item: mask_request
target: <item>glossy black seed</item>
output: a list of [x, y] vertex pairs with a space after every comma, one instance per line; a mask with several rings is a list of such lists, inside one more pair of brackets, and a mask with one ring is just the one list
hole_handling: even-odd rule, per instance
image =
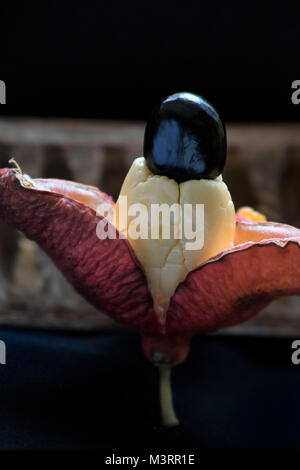
[[146, 126], [144, 140], [144, 154], [149, 168], [154, 174], [165, 175], [179, 182], [195, 179], [214, 179], [221, 173], [225, 165], [226, 155], [226, 135], [225, 128], [216, 110], [205, 100], [201, 97], [187, 92], [182, 92], [170, 96], [162, 100], [154, 109]]

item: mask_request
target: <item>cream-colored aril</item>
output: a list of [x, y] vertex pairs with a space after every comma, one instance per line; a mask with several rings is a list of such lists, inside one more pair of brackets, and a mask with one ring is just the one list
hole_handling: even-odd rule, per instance
[[[133, 163], [125, 179], [119, 196], [126, 196], [128, 212], [131, 205], [138, 203], [147, 207], [150, 215], [152, 204], [166, 204], [170, 206], [177, 202], [171, 221], [160, 218], [158, 230], [160, 238], [156, 239], [151, 238], [151, 216], [148, 217], [149, 235], [148, 239], [136, 238], [137, 226], [139, 222], [135, 216], [128, 216], [128, 222], [121, 212], [124, 208], [123, 201], [119, 198], [116, 205], [115, 222], [117, 228], [125, 234], [145, 272], [150, 290], [153, 298], [156, 311], [162, 316], [167, 310], [170, 300], [180, 282], [184, 281], [187, 273], [209, 258], [222, 250], [233, 246], [235, 227], [235, 212], [231, 197], [226, 185], [220, 176], [214, 180], [191, 180], [179, 184], [166, 176], [154, 175], [148, 168], [144, 157], [138, 157]], [[185, 239], [182, 223], [184, 213], [184, 225], [188, 217], [195, 217], [195, 211], [190, 213], [180, 211], [184, 204], [204, 204], [204, 242], [202, 248], [197, 250], [187, 250], [187, 243], [192, 241]], [[170, 238], [162, 239], [163, 228], [170, 229]], [[162, 223], [168, 223], [170, 227], [163, 227]], [[179, 240], [178, 235], [183, 235]]]

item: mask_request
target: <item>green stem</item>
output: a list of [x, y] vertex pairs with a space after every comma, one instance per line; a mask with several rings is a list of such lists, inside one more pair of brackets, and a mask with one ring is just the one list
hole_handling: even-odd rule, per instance
[[171, 384], [171, 365], [163, 364], [158, 365], [160, 377], [160, 398], [161, 410], [162, 422], [164, 426], [169, 427], [173, 427], [179, 424], [179, 422], [176, 416], [173, 405], [172, 393]]

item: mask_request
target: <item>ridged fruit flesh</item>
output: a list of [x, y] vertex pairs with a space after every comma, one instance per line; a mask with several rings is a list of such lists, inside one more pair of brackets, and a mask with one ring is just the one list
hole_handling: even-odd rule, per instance
[[[139, 261], [145, 272], [154, 303], [155, 310], [163, 316], [168, 308], [170, 300], [177, 286], [185, 279], [187, 274], [198, 265], [222, 250], [233, 247], [235, 228], [235, 212], [231, 197], [226, 185], [222, 180], [221, 175], [214, 180], [191, 180], [179, 184], [166, 176], [154, 175], [149, 169], [144, 158], [139, 156], [133, 163], [126, 177], [119, 196], [127, 196], [127, 207], [137, 203], [145, 205], [148, 209], [148, 214], [151, 214], [151, 204], [166, 204], [170, 206], [177, 202], [177, 208], [174, 212], [174, 217], [170, 221], [170, 236], [167, 240], [162, 238], [163, 222], [160, 218], [159, 229], [159, 239], [150, 238], [150, 215], [148, 219], [149, 238], [145, 239], [132, 237], [132, 229], [136, 223], [136, 216], [128, 216], [128, 222], [122, 219], [122, 213], [120, 197], [116, 204], [116, 214], [115, 223], [119, 231], [125, 233]], [[185, 239], [182, 227], [182, 208], [184, 204], [204, 204], [204, 246], [198, 250], [187, 250], [186, 242], [192, 241]], [[182, 238], [177, 237], [182, 230]], [[189, 213], [186, 217], [193, 217]], [[165, 223], [169, 224], [169, 219]]]

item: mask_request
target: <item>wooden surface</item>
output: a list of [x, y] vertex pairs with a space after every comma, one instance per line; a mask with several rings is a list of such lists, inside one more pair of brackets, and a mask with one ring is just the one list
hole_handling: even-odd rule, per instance
[[[4, 168], [11, 157], [16, 159], [24, 171], [34, 177], [60, 177], [98, 186], [116, 198], [126, 173], [134, 158], [142, 154], [144, 123], [91, 122], [87, 121], [0, 119], [0, 165]], [[252, 125], [241, 125], [229, 124], [227, 128], [228, 144], [228, 160], [223, 176], [231, 192], [235, 206], [250, 205], [265, 213], [269, 219], [288, 223], [300, 227], [300, 124]], [[41, 250], [21, 234], [11, 230], [0, 221], [0, 324], [15, 324], [53, 328], [70, 328], [89, 329], [115, 326], [111, 320], [94, 309], [75, 293]], [[260, 334], [300, 334], [300, 298], [288, 297], [275, 302], [252, 320], [229, 330], [237, 333]]]

